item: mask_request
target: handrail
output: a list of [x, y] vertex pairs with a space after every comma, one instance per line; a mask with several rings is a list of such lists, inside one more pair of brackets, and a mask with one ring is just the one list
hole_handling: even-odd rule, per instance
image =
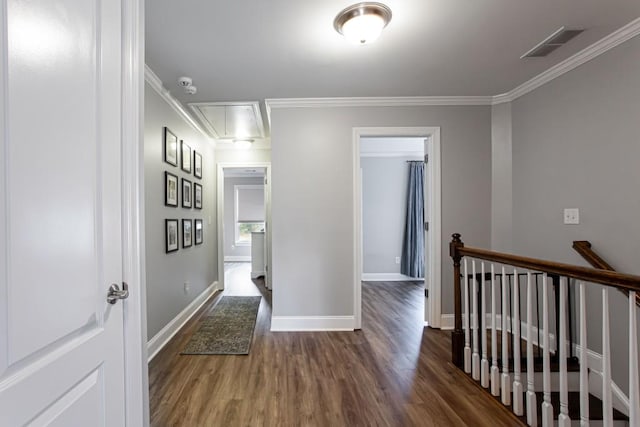
[[[617, 271], [610, 265], [593, 250], [590, 241], [574, 241], [572, 246], [589, 264], [595, 268], [600, 269], [611, 271]], [[640, 294], [636, 293], [636, 305], [640, 306]], [[628, 296], [628, 290], [624, 289], [619, 289], [624, 293]]]
[[594, 251], [591, 249], [592, 245], [589, 241], [574, 241], [572, 247], [594, 268], [612, 271], [616, 270], [612, 267]]
[[626, 289], [632, 291], [640, 292], [640, 276], [620, 273], [613, 271], [584, 267], [509, 254], [465, 246], [460, 239], [460, 235], [456, 233], [453, 237], [451, 244], [451, 256], [455, 258], [457, 256], [470, 256], [476, 258], [544, 272], [557, 274], [561, 276], [569, 277], [580, 280], [597, 283], [618, 288]]
[[461, 235], [455, 232], [450, 243], [450, 254], [454, 263], [454, 329], [452, 333], [452, 361], [457, 367], [462, 367], [464, 363], [464, 336], [462, 328], [462, 292], [460, 276], [460, 264], [463, 257], [468, 256], [518, 267], [555, 274], [588, 282], [597, 283], [623, 290], [640, 292], [640, 276], [619, 273], [614, 271], [584, 267], [503, 253], [465, 246], [461, 239]]

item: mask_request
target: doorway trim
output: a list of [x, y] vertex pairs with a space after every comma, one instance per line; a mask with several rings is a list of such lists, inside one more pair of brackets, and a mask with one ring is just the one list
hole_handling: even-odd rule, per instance
[[123, 301], [123, 309], [125, 385], [125, 422], [126, 426], [149, 425], [150, 419], [149, 408], [148, 358], [147, 351], [147, 315], [145, 259], [144, 149], [144, 96], [145, 84], [144, 73], [145, 67], [144, 0], [127, 0], [121, 2], [122, 30], [121, 74], [122, 78], [121, 145], [122, 201], [122, 280], [129, 285], [130, 293], [129, 298]]
[[429, 293], [429, 298], [427, 298], [429, 318], [425, 320], [425, 324], [435, 328], [441, 328], [441, 253], [442, 249], [441, 226], [441, 170], [440, 127], [354, 127], [353, 132], [353, 196], [354, 209], [353, 226], [354, 268], [354, 329], [362, 329], [362, 270], [363, 266], [362, 253], [362, 195], [360, 149], [360, 141], [362, 137], [416, 137], [429, 139], [425, 152], [429, 157], [429, 166], [427, 170], [429, 189], [427, 199], [429, 210], [429, 231], [427, 235], [428, 250], [429, 256], [427, 260], [427, 275], [425, 279], [425, 285]]
[[221, 291], [225, 289], [224, 274], [224, 246], [225, 242], [224, 237], [224, 168], [265, 168], [265, 201], [266, 230], [265, 234], [267, 250], [265, 256], [265, 262], [267, 269], [265, 281], [270, 290], [272, 283], [271, 258], [271, 175], [271, 162], [224, 162], [222, 163], [217, 163], [217, 189], [216, 193], [217, 205], [217, 211], [216, 215], [218, 242], [218, 258], [217, 262], [218, 268], [218, 280]]

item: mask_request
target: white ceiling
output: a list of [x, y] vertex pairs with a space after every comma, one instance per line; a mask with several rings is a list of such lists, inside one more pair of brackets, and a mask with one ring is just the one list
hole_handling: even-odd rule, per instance
[[[384, 0], [393, 12], [393, 19], [377, 43], [365, 46], [351, 45], [333, 30], [332, 22], [337, 12], [355, 1], [348, 0], [180, 0], [154, 0], [146, 3], [146, 62], [181, 103], [216, 101], [263, 101], [268, 98], [394, 96], [464, 96], [497, 95], [512, 89], [640, 16], [640, 0]], [[520, 60], [520, 56], [561, 26], [587, 29], [582, 34], [546, 58]], [[177, 79], [184, 75], [191, 76], [198, 89], [197, 95], [187, 95], [178, 88]]]

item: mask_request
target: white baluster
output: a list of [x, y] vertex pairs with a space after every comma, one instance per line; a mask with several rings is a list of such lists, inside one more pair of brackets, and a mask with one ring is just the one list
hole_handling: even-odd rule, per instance
[[589, 426], [589, 403], [588, 366], [587, 335], [586, 295], [585, 283], [581, 282], [579, 283], [580, 295], [580, 299], [579, 303], [580, 307], [580, 332], [579, 330], [580, 338], [580, 409], [581, 427], [585, 427]]
[[533, 352], [533, 323], [532, 319], [533, 305], [532, 301], [533, 297], [533, 288], [531, 272], [527, 272], [527, 294], [526, 298], [527, 312], [527, 395], [526, 399], [527, 419], [527, 424], [533, 427], [537, 427], [537, 403], [535, 391], [534, 355]]
[[496, 294], [495, 271], [493, 263], [491, 265], [491, 304], [492, 308], [491, 323], [491, 341], [492, 355], [491, 378], [491, 394], [498, 397], [500, 393], [500, 376], [498, 364], [497, 326], [496, 319], [497, 306], [496, 301]]
[[481, 323], [481, 338], [482, 348], [481, 371], [481, 383], [482, 387], [487, 388], [489, 387], [489, 362], [487, 356], [487, 340], [486, 317], [486, 290], [485, 286], [486, 282], [485, 277], [485, 266], [483, 261], [481, 264], [481, 311], [480, 317]]
[[524, 414], [523, 401], [523, 389], [521, 381], [521, 364], [520, 315], [520, 307], [519, 284], [517, 269], [516, 271], [515, 267], [513, 271], [514, 277], [513, 302], [514, 312], [513, 314], [514, 318], [512, 335], [514, 352], [514, 369], [513, 392], [513, 411], [516, 415], [521, 416]]
[[638, 365], [637, 329], [637, 319], [636, 296], [636, 292], [629, 292], [629, 376], [630, 380], [629, 391], [630, 426], [640, 426], [640, 391]]
[[471, 358], [470, 335], [470, 323], [469, 300], [469, 292], [468, 269], [468, 265], [466, 257], [464, 260], [464, 281], [463, 279], [464, 287], [465, 301], [464, 324], [465, 336], [464, 359], [464, 370], [467, 374], [471, 374]]
[[567, 332], [566, 333], [567, 314], [566, 310], [567, 304], [567, 277], [560, 278], [559, 313], [559, 358], [560, 376], [559, 380], [560, 384], [560, 413], [558, 419], [558, 427], [570, 427], [571, 420], [568, 414], [568, 397], [567, 362], [566, 340]]
[[602, 350], [603, 348], [602, 363], [603, 387], [602, 393], [603, 425], [605, 427], [611, 427], [613, 423], [612, 394], [611, 381], [611, 364], [610, 341], [609, 300], [608, 288], [603, 288], [602, 293]]
[[472, 292], [473, 292], [471, 301], [472, 301], [473, 346], [472, 367], [472, 377], [475, 381], [480, 380], [480, 365], [479, 342], [479, 328], [478, 307], [478, 303], [477, 299], [478, 289], [476, 277], [476, 265], [475, 260], [472, 260]]
[[542, 427], [549, 427], [553, 426], [553, 408], [551, 402], [551, 390], [550, 367], [549, 321], [548, 290], [547, 275], [546, 272], [543, 276], [542, 284], [543, 294], [543, 391], [542, 414]]
[[503, 372], [501, 378], [501, 400], [503, 404], [507, 406], [511, 404], [511, 386], [509, 374], [508, 353], [507, 312], [506, 311], [508, 302], [507, 295], [507, 284], [506, 279], [507, 279], [504, 266], [502, 268], [502, 281], [501, 285], [502, 291], [502, 310], [501, 314], [502, 326], [502, 364]]

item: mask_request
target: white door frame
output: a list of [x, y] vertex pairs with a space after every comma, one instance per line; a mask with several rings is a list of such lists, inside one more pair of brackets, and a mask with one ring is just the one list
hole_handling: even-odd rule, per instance
[[129, 285], [130, 295], [123, 305], [124, 320], [125, 374], [125, 421], [127, 426], [149, 426], [149, 399], [146, 310], [145, 241], [144, 174], [144, 18], [144, 0], [122, 0], [122, 166], [122, 209], [123, 281]]
[[225, 285], [224, 278], [224, 178], [224, 168], [264, 168], [266, 181], [265, 188], [265, 215], [267, 225], [265, 235], [266, 244], [265, 263], [267, 267], [265, 282], [269, 289], [271, 289], [272, 280], [271, 257], [271, 182], [271, 162], [225, 162], [221, 163], [217, 163], [217, 190], [216, 194], [217, 204], [217, 214], [218, 256], [218, 280], [220, 289], [224, 290]]
[[360, 138], [365, 137], [417, 137], [429, 139], [425, 152], [429, 157], [429, 167], [427, 167], [427, 177], [430, 188], [427, 192], [427, 204], [429, 208], [429, 231], [427, 235], [428, 252], [426, 286], [429, 291], [428, 306], [425, 311], [429, 318], [424, 320], [428, 325], [435, 328], [441, 328], [441, 251], [442, 247], [441, 228], [441, 172], [440, 127], [355, 127], [353, 131], [353, 195], [354, 209], [353, 228], [354, 232], [353, 241], [355, 263], [354, 268], [354, 329], [361, 329], [362, 317], [361, 284], [363, 263], [362, 258], [362, 192], [360, 168]]

